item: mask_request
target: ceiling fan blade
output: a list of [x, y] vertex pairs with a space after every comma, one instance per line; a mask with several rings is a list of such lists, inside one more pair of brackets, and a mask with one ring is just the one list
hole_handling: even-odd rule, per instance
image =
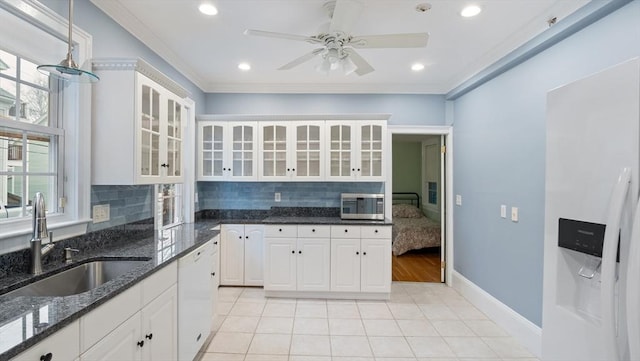
[[378, 35], [358, 36], [354, 36], [349, 43], [349, 45], [355, 48], [412, 48], [425, 47], [428, 41], [429, 35], [428, 33], [406, 33], [404, 34], [392, 34]]
[[258, 30], [248, 29], [244, 31], [245, 35], [257, 36], [277, 38], [291, 40], [301, 41], [305, 41], [311, 43], [322, 43], [324, 42], [314, 37], [305, 36], [292, 34], [273, 32]]
[[310, 60], [320, 53], [325, 49], [323, 48], [318, 48], [308, 53], [278, 68], [278, 70], [286, 70], [290, 69]]
[[350, 33], [353, 26], [361, 13], [363, 6], [361, 2], [357, 0], [337, 0], [334, 9], [329, 29], [329, 33], [341, 32], [346, 34]]
[[363, 58], [353, 49], [349, 48], [344, 48], [343, 51], [349, 55], [349, 57], [356, 67], [355, 73], [361, 76], [370, 73], [375, 69]]

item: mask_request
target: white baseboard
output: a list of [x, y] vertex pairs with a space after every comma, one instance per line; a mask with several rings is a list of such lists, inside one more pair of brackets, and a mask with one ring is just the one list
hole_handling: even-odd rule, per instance
[[541, 359], [541, 328], [525, 318], [501, 302], [459, 273], [454, 270], [452, 280], [452, 287], [455, 289], [477, 308], [484, 313], [513, 337], [538, 358]]

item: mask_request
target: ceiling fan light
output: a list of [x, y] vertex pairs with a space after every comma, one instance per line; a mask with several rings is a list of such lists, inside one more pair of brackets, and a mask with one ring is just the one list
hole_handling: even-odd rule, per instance
[[324, 57], [321, 63], [317, 65], [315, 69], [319, 72], [323, 73], [328, 75], [331, 69], [332, 63], [326, 58], [328, 57]]
[[251, 69], [251, 65], [249, 63], [243, 62], [238, 64], [238, 69], [242, 70], [243, 71], [249, 71]]
[[411, 70], [415, 71], [416, 72], [424, 70], [425, 67], [424, 64], [420, 63], [415, 63], [411, 66]]
[[344, 75], [348, 75], [352, 73], [357, 70], [357, 67], [349, 57], [348, 56], [342, 59], [342, 68]]

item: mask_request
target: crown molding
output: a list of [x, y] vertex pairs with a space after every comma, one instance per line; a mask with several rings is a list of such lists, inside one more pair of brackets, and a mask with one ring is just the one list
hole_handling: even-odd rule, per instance
[[440, 84], [383, 84], [379, 83], [371, 84], [337, 84], [307, 83], [303, 84], [285, 83], [209, 83], [204, 90], [207, 93], [294, 93], [321, 94], [444, 94], [451, 88]]
[[136, 58], [97, 58], [92, 60], [92, 69], [95, 71], [136, 71], [146, 76], [175, 94], [182, 98], [188, 97], [191, 95], [187, 90], [142, 59]]
[[369, 121], [376, 120], [388, 121], [392, 115], [388, 113], [346, 113], [344, 114], [282, 114], [278, 115], [268, 114], [203, 114], [195, 116], [197, 121], [282, 121], [287, 121], [324, 120], [352, 120], [356, 121], [363, 120]]

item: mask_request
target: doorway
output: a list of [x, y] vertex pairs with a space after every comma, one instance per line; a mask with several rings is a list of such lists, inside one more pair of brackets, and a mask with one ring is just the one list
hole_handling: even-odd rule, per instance
[[451, 160], [447, 152], [447, 146], [451, 139], [450, 127], [417, 127], [409, 129], [397, 127], [390, 128], [391, 148], [391, 172], [385, 192], [392, 201], [388, 202], [394, 225], [392, 264], [392, 281], [429, 282], [448, 282], [452, 257], [448, 253], [449, 238], [448, 233], [451, 222], [448, 210], [450, 198], [449, 190], [451, 182], [447, 162]]

